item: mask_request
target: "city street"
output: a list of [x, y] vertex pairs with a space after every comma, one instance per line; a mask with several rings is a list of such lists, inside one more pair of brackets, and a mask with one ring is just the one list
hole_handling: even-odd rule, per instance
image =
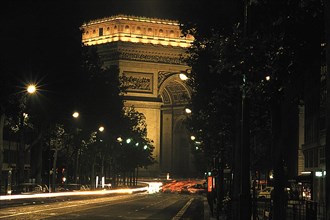
[[198, 195], [167, 194], [163, 193], [152, 194], [142, 193], [136, 193], [138, 194], [121, 195], [92, 198], [80, 200], [45, 203], [44, 204], [38, 203], [21, 206], [2, 208], [0, 210], [0, 219], [57, 219], [128, 219], [197, 219], [204, 219], [204, 212], [203, 197]]

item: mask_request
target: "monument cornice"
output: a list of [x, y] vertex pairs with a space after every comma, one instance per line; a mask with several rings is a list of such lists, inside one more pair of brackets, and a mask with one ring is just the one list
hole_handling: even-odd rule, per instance
[[180, 25], [177, 21], [153, 18], [140, 17], [123, 15], [119, 15], [96, 20], [85, 23], [81, 26], [83, 33], [82, 38], [82, 42], [88, 46], [120, 41], [127, 42], [149, 44], [168, 46], [178, 47], [189, 48], [194, 39], [193, 36], [189, 35], [183, 36], [183, 35], [180, 29]]

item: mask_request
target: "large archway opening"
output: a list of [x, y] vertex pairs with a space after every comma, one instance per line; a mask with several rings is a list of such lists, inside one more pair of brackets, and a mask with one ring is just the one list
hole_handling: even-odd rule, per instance
[[191, 150], [189, 141], [189, 135], [185, 123], [186, 116], [185, 109], [189, 103], [191, 98], [191, 91], [188, 85], [180, 78], [178, 73], [174, 73], [166, 78], [160, 86], [159, 93], [163, 103], [161, 107], [161, 134], [160, 157], [160, 168], [162, 173], [169, 173], [173, 177], [189, 177], [195, 175], [195, 169], [193, 165]]

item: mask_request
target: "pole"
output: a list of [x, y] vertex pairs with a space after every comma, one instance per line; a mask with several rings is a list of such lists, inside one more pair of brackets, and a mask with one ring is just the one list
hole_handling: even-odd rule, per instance
[[326, 220], [330, 220], [330, 179], [329, 175], [330, 171], [330, 94], [330, 41], [330, 2], [328, 0], [324, 1], [325, 8], [324, 13], [325, 19], [326, 45], [326, 53], [327, 75], [327, 88], [326, 107], [326, 139], [325, 153], [326, 163], [326, 172], [327, 170], [326, 179], [325, 193], [326, 197]]
[[[241, 164], [240, 171], [241, 177], [240, 182], [241, 180], [240, 197], [240, 219], [251, 219], [251, 206], [250, 183], [250, 148], [249, 141], [250, 143], [249, 130], [249, 101], [247, 95], [246, 80], [246, 76], [244, 72], [243, 77], [242, 93], [241, 126], [241, 150], [240, 148]], [[251, 0], [244, 0], [244, 37], [248, 37], [249, 30], [248, 13], [248, 7]]]

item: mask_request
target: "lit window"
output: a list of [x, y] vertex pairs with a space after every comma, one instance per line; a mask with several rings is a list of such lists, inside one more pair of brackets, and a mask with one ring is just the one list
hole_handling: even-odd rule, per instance
[[125, 31], [128, 32], [130, 31], [130, 29], [128, 25], [125, 26]]
[[170, 32], [170, 37], [174, 37], [174, 31], [172, 29]]
[[136, 33], [139, 34], [141, 34], [141, 28], [139, 27], [136, 28]]

